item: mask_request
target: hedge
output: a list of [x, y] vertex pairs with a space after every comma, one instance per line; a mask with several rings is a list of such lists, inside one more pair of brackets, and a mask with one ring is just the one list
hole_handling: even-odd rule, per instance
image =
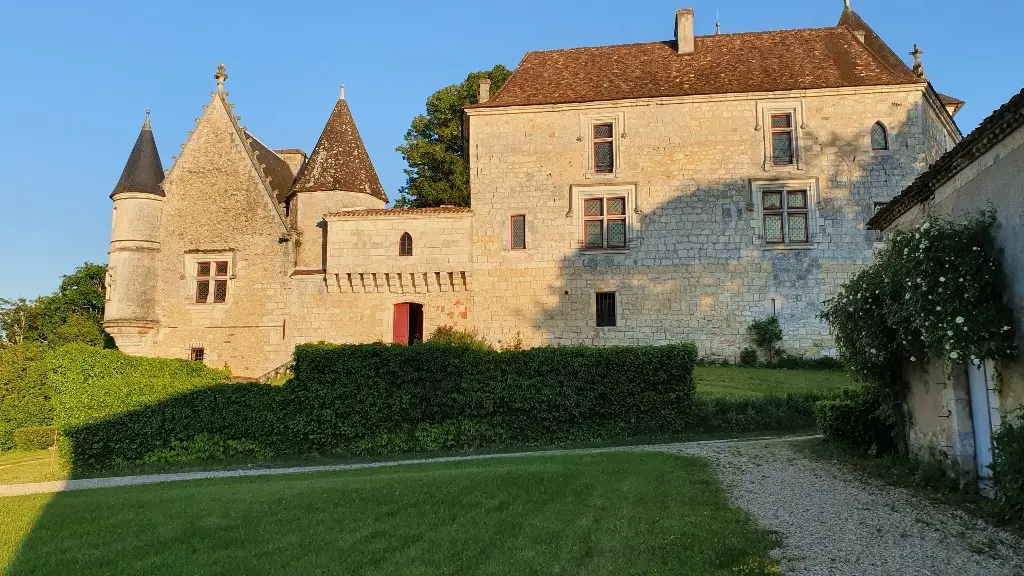
[[41, 450], [51, 448], [54, 444], [56, 432], [56, 428], [51, 426], [42, 426], [40, 427], [27, 427], [14, 430], [13, 435], [13, 440], [14, 448], [18, 450]]
[[885, 408], [891, 404], [883, 399], [883, 390], [873, 385], [865, 385], [859, 388], [842, 390], [836, 398], [818, 402], [813, 409], [818, 428], [826, 439], [857, 449], [891, 452], [896, 450], [896, 424], [893, 416]]
[[994, 446], [993, 462], [990, 466], [993, 482], [996, 488], [996, 496], [1000, 510], [1006, 519], [1024, 526], [1024, 408], [1019, 408], [1014, 416], [1003, 423], [993, 436]]
[[695, 416], [692, 430], [707, 433], [791, 432], [812, 429], [815, 425], [815, 404], [829, 397], [828, 395], [809, 393], [789, 393], [782, 395], [768, 395], [756, 397], [726, 398], [697, 396], [695, 404]]
[[189, 361], [132, 357], [118, 352], [73, 345], [55, 350], [50, 361], [50, 378], [55, 391], [56, 424], [61, 434], [61, 455], [80, 470], [115, 468], [132, 462], [216, 459], [235, 454], [265, 455], [330, 451], [358, 454], [393, 454], [412, 451], [456, 450], [488, 446], [546, 444], [684, 432], [693, 419], [695, 345], [687, 344], [642, 347], [546, 348], [506, 352], [427, 344], [413, 346], [308, 344], [296, 348], [294, 377], [283, 386], [225, 383], [226, 373]]
[[18, 428], [50, 425], [53, 421], [53, 413], [50, 388], [46, 376], [46, 350], [42, 345], [31, 343], [0, 347], [0, 452], [14, 447], [13, 432]]

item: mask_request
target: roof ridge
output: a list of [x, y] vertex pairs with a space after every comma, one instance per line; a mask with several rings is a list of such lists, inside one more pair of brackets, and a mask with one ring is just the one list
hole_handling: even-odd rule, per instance
[[[526, 52], [523, 59], [530, 54], [536, 54], [573, 51], [576, 50], [588, 50], [610, 48], [617, 48], [661, 44], [674, 44], [674, 39], [660, 40], [589, 46], [581, 46], [558, 48], [543, 50], [530, 50]], [[775, 30], [751, 31], [696, 35], [695, 38], [709, 39], [749, 35], [770, 34], [784, 33], [788, 32], [829, 31], [834, 30], [839, 26], [831, 26], [827, 27], [805, 27]]]

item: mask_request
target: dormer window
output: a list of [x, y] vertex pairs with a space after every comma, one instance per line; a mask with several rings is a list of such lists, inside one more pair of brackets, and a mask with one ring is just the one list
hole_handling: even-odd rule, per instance
[[593, 124], [593, 147], [594, 169], [594, 173], [609, 174], [614, 173], [614, 125], [610, 123]]
[[399, 246], [399, 256], [413, 256], [413, 240], [411, 235], [407, 232], [406, 232], [401, 235]]
[[793, 127], [794, 127], [793, 116], [791, 113], [774, 113], [770, 115], [771, 129], [771, 161], [774, 166], [792, 165], [795, 159], [794, 146], [795, 141]]
[[876, 122], [872, 127], [871, 132], [871, 144], [873, 150], [889, 150], [889, 140], [888, 133], [884, 125], [880, 122]]

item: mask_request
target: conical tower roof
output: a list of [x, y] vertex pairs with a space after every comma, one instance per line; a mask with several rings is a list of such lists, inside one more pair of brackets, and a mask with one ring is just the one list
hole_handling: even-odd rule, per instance
[[132, 192], [149, 193], [164, 196], [161, 184], [164, 178], [164, 172], [150, 124], [148, 109], [145, 121], [120, 178], [110, 196], [124, 192]]
[[387, 202], [388, 200], [360, 136], [350, 110], [342, 94], [334, 108], [322, 133], [308, 160], [299, 175], [292, 192], [337, 190], [364, 193]]

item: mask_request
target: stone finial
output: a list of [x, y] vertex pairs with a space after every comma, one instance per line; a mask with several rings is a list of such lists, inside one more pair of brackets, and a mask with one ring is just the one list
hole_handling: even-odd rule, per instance
[[848, 10], [850, 10], [851, 9], [850, 0], [844, 0], [844, 8]]
[[340, 87], [339, 96], [339, 100], [345, 100], [345, 87], [343, 83]]
[[720, 19], [718, 11], [716, 11], [716, 24], [715, 22], [716, 30], [715, 35], [720, 35], [720, 28], [721, 26]]
[[921, 61], [921, 56], [925, 52], [921, 50], [915, 42], [914, 49], [909, 53], [914, 59], [914, 63], [912, 69], [913, 73], [918, 77], [922, 79], [926, 77], [923, 65]]
[[151, 130], [150, 117], [151, 110], [148, 107], [145, 112], [145, 117], [144, 124], [142, 129], [145, 130]]
[[217, 70], [213, 78], [217, 81], [217, 92], [223, 92], [224, 86], [224, 82], [228, 79], [228, 75], [224, 64], [219, 64]]

